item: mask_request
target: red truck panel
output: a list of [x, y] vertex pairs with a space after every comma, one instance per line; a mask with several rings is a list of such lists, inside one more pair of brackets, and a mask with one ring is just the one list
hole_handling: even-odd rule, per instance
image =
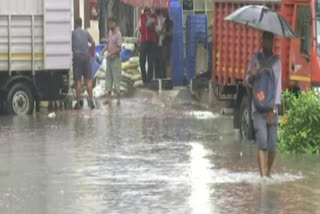
[[[231, 84], [232, 85], [244, 79], [249, 63], [252, 58], [253, 54], [261, 49], [261, 32], [247, 27], [224, 20], [224, 18], [237, 9], [243, 6], [251, 4], [258, 4], [261, 2], [268, 2], [268, 7], [280, 12], [280, 0], [263, 1], [253, 0], [255, 1], [245, 0], [239, 0], [235, 1], [229, 0], [223, 1], [215, 1], [215, 6], [213, 36], [213, 81], [221, 85]], [[274, 50], [276, 54], [280, 55], [282, 59], [283, 75], [283, 83], [284, 87], [288, 87], [289, 63], [289, 49], [290, 45], [289, 40], [285, 39], [276, 38]], [[288, 19], [293, 16], [287, 8], [282, 9], [285, 12], [284, 17], [290, 22], [293, 20]], [[290, 8], [289, 4], [285, 6]]]
[[[290, 72], [289, 74], [290, 68], [290, 40], [288, 39], [278, 39], [280, 45], [280, 54], [282, 66], [282, 85], [283, 89], [287, 89], [289, 85], [290, 80], [289, 78]], [[280, 13], [288, 22], [291, 26], [293, 26], [294, 20], [294, 5], [292, 1], [284, 0], [282, 0], [282, 4], [280, 9]]]

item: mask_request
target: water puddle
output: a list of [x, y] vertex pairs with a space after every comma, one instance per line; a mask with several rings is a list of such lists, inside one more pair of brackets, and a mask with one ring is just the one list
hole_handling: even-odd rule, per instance
[[192, 112], [187, 112], [186, 115], [196, 119], [199, 120], [204, 120], [215, 119], [219, 117], [220, 115], [221, 114], [211, 112], [209, 111], [190, 111]]
[[[178, 108], [163, 108], [151, 105], [149, 99], [126, 99], [119, 108], [115, 105], [111, 107], [103, 106], [97, 110], [69, 111], [56, 112], [56, 117], [50, 120], [47, 113], [25, 118], [11, 117], [0, 120], [0, 191], [0, 213], [61, 213], [65, 214], [74, 213], [115, 213], [143, 214], [150, 213], [187, 214], [218, 214], [243, 213], [247, 214], [266, 213], [314, 213], [320, 193], [316, 191], [319, 184], [318, 159], [311, 160], [279, 157], [273, 180], [261, 180], [256, 169], [256, 148], [250, 144], [240, 144], [238, 138], [233, 132], [231, 120], [216, 113], [183, 106]], [[312, 212], [303, 212], [307, 207]]]

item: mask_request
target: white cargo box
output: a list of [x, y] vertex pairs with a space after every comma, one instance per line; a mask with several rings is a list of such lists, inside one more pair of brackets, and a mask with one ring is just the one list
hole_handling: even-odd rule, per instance
[[72, 0], [0, 0], [0, 71], [30, 71], [55, 70], [68, 70], [71, 68], [72, 58], [71, 37], [72, 31]]

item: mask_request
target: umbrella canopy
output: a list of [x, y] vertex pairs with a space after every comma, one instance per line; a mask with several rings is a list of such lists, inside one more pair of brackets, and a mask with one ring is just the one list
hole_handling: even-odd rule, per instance
[[136, 7], [141, 7], [158, 8], [169, 8], [170, 5], [169, 0], [120, 0], [123, 2], [127, 4], [129, 4]]
[[225, 18], [225, 20], [231, 21], [236, 23], [245, 25], [259, 30], [264, 31], [270, 32], [283, 37], [290, 38], [297, 38], [296, 34], [293, 31], [291, 27], [285, 19], [281, 15], [277, 13], [265, 6], [250, 5], [238, 9]]

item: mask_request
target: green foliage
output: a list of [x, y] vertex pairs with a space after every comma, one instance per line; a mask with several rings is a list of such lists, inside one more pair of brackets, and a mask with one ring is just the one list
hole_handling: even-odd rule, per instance
[[284, 103], [290, 108], [286, 109], [284, 118], [280, 126], [279, 132], [280, 136], [278, 147], [280, 151], [285, 152], [303, 153], [307, 153], [320, 154], [320, 106], [319, 97], [312, 92], [303, 92], [297, 97], [293, 94], [289, 92], [285, 92], [283, 96]]

